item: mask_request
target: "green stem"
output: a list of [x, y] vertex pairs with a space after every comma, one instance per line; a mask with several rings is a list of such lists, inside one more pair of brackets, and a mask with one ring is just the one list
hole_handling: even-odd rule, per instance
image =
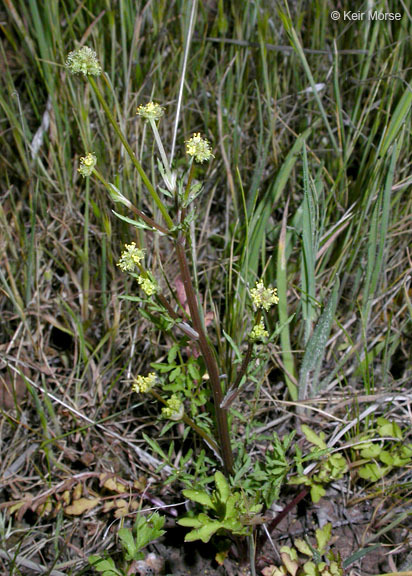
[[214, 354], [208, 342], [207, 337], [199, 311], [196, 295], [192, 282], [184, 247], [184, 238], [180, 236], [175, 243], [182, 278], [189, 308], [194, 328], [199, 335], [199, 347], [205, 362], [211, 385], [214, 403], [216, 422], [224, 468], [226, 475], [230, 475], [233, 468], [233, 455], [230, 440], [228, 425], [227, 411], [220, 406], [223, 398], [218, 367], [216, 361]]
[[[156, 229], [166, 235], [170, 232], [165, 228], [157, 223], [150, 217], [145, 214], [129, 202], [127, 206], [130, 210], [150, 226]], [[93, 173], [102, 184], [103, 184], [110, 194], [113, 193], [109, 183], [105, 179], [97, 169], [93, 169]]]
[[176, 187], [173, 180], [174, 180], [166, 154], [159, 134], [155, 120], [149, 120], [152, 129], [162, 160], [166, 175], [167, 180], [166, 185], [170, 192], [174, 192]]
[[158, 207], [169, 229], [173, 229], [174, 225], [173, 221], [169, 215], [167, 210], [147, 176], [141, 165], [129, 144], [124, 136], [102, 94], [93, 77], [89, 75], [88, 78], [90, 84], [105, 112], [107, 117], [125, 148], [132, 162], [137, 170], [148, 190], [154, 201]]
[[186, 205], [189, 198], [190, 189], [195, 170], [195, 165], [192, 159], [192, 162], [189, 173], [188, 179], [185, 190], [184, 199], [185, 205]]
[[[248, 347], [240, 368], [237, 374], [235, 381], [232, 386], [231, 386], [222, 403], [222, 408], [228, 409], [240, 392], [240, 388], [239, 388], [243, 378], [245, 375], [250, 362], [254, 343], [251, 341], [249, 341]], [[261, 319], [262, 311], [259, 309], [256, 314], [254, 322], [255, 325], [259, 324]]]
[[83, 266], [83, 288], [82, 311], [82, 317], [83, 321], [86, 321], [88, 316], [89, 286], [90, 282], [89, 265], [89, 222], [90, 200], [90, 189], [89, 180], [86, 181], [85, 201], [84, 224], [84, 242], [83, 259], [84, 257]]
[[[185, 414], [183, 414], [182, 419], [185, 423], [191, 427], [208, 445], [217, 455], [220, 455], [219, 447], [215, 441], [206, 431], [201, 428], [189, 417]], [[166, 406], [167, 406], [167, 402], [154, 390], [150, 390], [150, 392], [154, 398]]]

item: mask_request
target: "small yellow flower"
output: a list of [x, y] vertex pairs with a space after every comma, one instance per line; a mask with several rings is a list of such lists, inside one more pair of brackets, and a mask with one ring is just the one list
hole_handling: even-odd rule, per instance
[[200, 133], [195, 133], [189, 140], [185, 141], [186, 145], [186, 151], [188, 155], [193, 157], [197, 162], [202, 163], [214, 157], [211, 150], [210, 143], [205, 139], [201, 137]]
[[137, 248], [135, 242], [130, 243], [132, 244], [125, 245], [125, 249], [122, 253], [118, 263], [117, 264], [123, 271], [134, 272], [135, 268], [140, 262], [144, 257], [144, 253], [142, 249]]
[[164, 114], [164, 108], [158, 104], [153, 102], [149, 102], [148, 104], [144, 105], [140, 105], [137, 110], [136, 114], [148, 120], [157, 120], [161, 118]]
[[146, 377], [139, 375], [135, 378], [134, 382], [132, 385], [132, 391], [139, 393], [144, 393], [150, 391], [156, 383], [156, 374], [153, 372], [148, 374]]
[[253, 302], [257, 308], [262, 308], [268, 311], [270, 307], [279, 302], [279, 299], [277, 295], [277, 288], [265, 288], [263, 281], [259, 281], [254, 288], [250, 290], [250, 294]]
[[69, 53], [65, 65], [72, 74], [82, 74], [85, 76], [89, 75], [98, 76], [101, 74], [102, 70], [95, 51], [85, 46]]
[[251, 331], [249, 335], [250, 340], [254, 342], [259, 340], [263, 340], [267, 338], [269, 336], [269, 332], [266, 330], [263, 319], [261, 319], [259, 324], [256, 324]]
[[178, 421], [182, 419], [184, 412], [184, 406], [182, 401], [177, 395], [173, 394], [169, 400], [167, 400], [167, 406], [162, 409], [162, 415], [163, 417], [174, 421]]
[[137, 280], [140, 286], [147, 296], [151, 296], [157, 292], [158, 287], [156, 283], [149, 278], [145, 278], [142, 276], [138, 276]]
[[92, 153], [88, 153], [85, 157], [81, 157], [80, 160], [80, 168], [79, 166], [78, 171], [83, 177], [87, 177], [91, 175], [95, 166], [97, 162], [97, 160], [96, 156]]

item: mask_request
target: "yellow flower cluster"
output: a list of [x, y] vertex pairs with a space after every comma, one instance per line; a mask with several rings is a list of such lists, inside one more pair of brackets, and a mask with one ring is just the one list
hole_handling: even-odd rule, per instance
[[124, 271], [133, 272], [135, 268], [140, 262], [144, 257], [144, 253], [142, 249], [137, 248], [135, 242], [130, 243], [132, 244], [125, 245], [125, 249], [122, 253], [119, 261], [117, 265]]
[[89, 75], [98, 76], [101, 74], [102, 70], [95, 51], [85, 46], [69, 53], [65, 65], [72, 74], [82, 74], [85, 76]]
[[256, 324], [251, 331], [249, 336], [250, 340], [254, 342], [265, 339], [269, 336], [269, 332], [266, 330], [263, 319], [261, 319], [259, 324]]
[[156, 374], [153, 372], [149, 373], [146, 377], [139, 375], [135, 378], [134, 382], [132, 385], [132, 390], [137, 393], [144, 393], [149, 391], [155, 385], [156, 381]]
[[254, 304], [257, 308], [261, 308], [267, 311], [275, 304], [278, 304], [279, 300], [276, 288], [265, 288], [263, 281], [260, 281], [256, 283], [255, 288], [251, 289], [250, 292], [251, 297]]
[[151, 296], [156, 293], [158, 288], [156, 283], [149, 278], [148, 277], [144, 278], [143, 276], [139, 276], [137, 280], [140, 286], [147, 296]]
[[186, 141], [186, 151], [188, 155], [193, 157], [197, 162], [202, 163], [214, 157], [212, 153], [209, 141], [201, 137], [200, 133], [195, 133], [190, 139]]
[[78, 171], [83, 177], [87, 177], [91, 175], [95, 166], [97, 162], [97, 160], [96, 156], [92, 153], [88, 153], [85, 157], [81, 157], [80, 160], [80, 168], [79, 166]]
[[158, 104], [153, 102], [149, 102], [148, 104], [144, 105], [140, 105], [137, 110], [136, 114], [148, 120], [157, 120], [161, 118], [164, 114], [164, 108]]
[[183, 417], [184, 411], [184, 406], [182, 401], [177, 395], [173, 394], [169, 400], [167, 400], [167, 406], [162, 409], [162, 417], [175, 421], [179, 421]]

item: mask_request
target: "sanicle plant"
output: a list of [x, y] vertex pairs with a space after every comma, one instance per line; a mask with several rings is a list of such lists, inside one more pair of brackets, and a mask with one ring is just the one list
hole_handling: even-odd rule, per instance
[[[150, 126], [159, 152], [158, 167], [164, 186], [154, 186], [128, 142], [106, 101], [97, 79], [103, 72], [94, 51], [84, 47], [69, 54], [66, 65], [70, 73], [83, 75], [94, 92], [116, 134], [137, 171], [158, 212], [150, 215], [138, 208], [115, 186], [106, 179], [99, 169], [99, 159], [89, 150], [80, 159], [79, 173], [85, 178], [94, 177], [104, 186], [113, 202], [127, 208], [134, 219], [114, 212], [119, 218], [135, 227], [156, 233], [167, 239], [174, 250], [179, 269], [180, 290], [170, 291], [175, 302], [165, 295], [160, 280], [145, 264], [145, 251], [133, 241], [125, 245], [118, 263], [119, 268], [136, 280], [139, 287], [139, 295], [127, 297], [133, 301], [144, 302], [140, 312], [150, 319], [156, 318], [165, 331], [178, 330], [182, 335], [182, 345], [176, 344], [170, 348], [166, 363], [152, 363], [153, 371], [135, 376], [132, 388], [134, 393], [151, 395], [162, 404], [161, 417], [167, 421], [166, 427], [180, 421], [200, 436], [215, 455], [214, 468], [221, 466], [214, 474], [216, 490], [210, 494], [207, 489], [185, 490], [184, 495], [207, 511], [194, 516], [189, 516], [179, 522], [193, 530], [187, 534], [187, 540], [201, 539], [206, 542], [214, 534], [227, 531], [235, 536], [251, 535], [254, 523], [259, 523], [259, 512], [263, 505], [270, 506], [273, 494], [278, 494], [281, 482], [285, 479], [288, 468], [285, 454], [290, 444], [277, 442], [277, 451], [265, 469], [257, 467], [254, 473], [256, 482], [249, 481], [252, 492], [243, 491], [229, 481], [242, 476], [242, 464], [235, 467], [229, 424], [229, 408], [241, 390], [245, 379], [253, 370], [256, 346], [269, 338], [265, 315], [278, 303], [277, 288], [267, 286], [262, 278], [256, 278], [254, 286], [249, 287], [250, 330], [245, 337], [247, 344], [245, 353], [240, 357], [237, 372], [222, 378], [217, 351], [208, 334], [207, 327], [210, 322], [203, 313], [202, 300], [196, 282], [195, 262], [191, 261], [191, 245], [190, 226], [195, 214], [194, 202], [203, 189], [195, 178], [197, 165], [213, 160], [210, 142], [197, 132], [184, 142], [188, 168], [180, 173], [170, 162], [157, 127], [166, 110], [154, 101], [137, 106], [137, 115]], [[153, 439], [147, 438], [151, 446], [160, 453], [161, 449]], [[192, 349], [192, 355], [185, 352], [189, 345]], [[255, 491], [253, 487], [260, 485], [263, 489]]]
[[185, 149], [188, 160], [188, 170], [182, 175], [178, 174], [170, 164], [158, 130], [158, 123], [164, 114], [164, 107], [154, 102], [138, 105], [137, 115], [151, 127], [159, 153], [158, 165], [165, 187], [153, 185], [122, 131], [106, 101], [97, 79], [103, 73], [95, 52], [86, 46], [68, 54], [66, 68], [73, 74], [83, 75], [89, 83], [115, 132], [140, 176], [147, 192], [160, 212], [161, 222], [139, 209], [112, 184], [108, 182], [99, 169], [96, 155], [89, 151], [81, 157], [78, 172], [84, 177], [93, 176], [102, 183], [113, 201], [125, 205], [138, 220], [132, 220], [118, 214], [120, 218], [140, 227], [156, 232], [169, 239], [175, 251], [185, 295], [187, 314], [182, 317], [162, 292], [156, 279], [144, 264], [145, 252], [133, 242], [125, 245], [118, 264], [120, 269], [135, 278], [150, 310], [162, 316], [166, 329], [174, 326], [182, 332], [197, 350], [203, 360], [206, 375], [199, 379], [199, 386], [205, 382], [209, 384], [213, 399], [213, 418], [216, 434], [205, 425], [199, 425], [191, 418], [185, 415], [182, 395], [174, 394], [166, 401], [156, 390], [162, 381], [156, 373], [136, 376], [132, 389], [139, 394], [150, 393], [165, 405], [161, 414], [166, 418], [183, 421], [199, 433], [220, 460], [226, 477], [232, 473], [234, 462], [228, 422], [228, 409], [238, 392], [252, 358], [252, 351], [255, 343], [266, 339], [269, 335], [264, 322], [263, 311], [268, 311], [278, 300], [275, 288], [266, 287], [260, 278], [249, 292], [255, 311], [248, 347], [238, 372], [232, 383], [226, 380], [224, 389], [216, 351], [208, 335], [199, 294], [192, 279], [191, 264], [188, 257], [190, 242], [189, 230], [193, 212], [191, 205], [201, 191], [201, 186], [194, 179], [196, 162], [202, 164], [211, 160], [213, 155], [210, 143], [199, 133], [195, 133], [185, 141]]

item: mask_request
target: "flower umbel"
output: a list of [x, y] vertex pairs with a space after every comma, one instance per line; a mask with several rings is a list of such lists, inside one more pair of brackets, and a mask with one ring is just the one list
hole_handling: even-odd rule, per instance
[[197, 162], [202, 163], [214, 157], [211, 150], [210, 143], [205, 139], [201, 137], [200, 133], [195, 133], [190, 139], [186, 141], [186, 151], [188, 155], [193, 157]]
[[158, 104], [153, 102], [149, 102], [148, 104], [144, 105], [140, 105], [137, 110], [136, 114], [148, 120], [157, 120], [161, 118], [164, 114], [164, 108]]
[[146, 377], [139, 375], [135, 378], [134, 382], [132, 385], [132, 391], [139, 393], [144, 393], [150, 391], [153, 386], [155, 385], [156, 381], [156, 374], [154, 372], [150, 373]]
[[265, 288], [263, 281], [259, 281], [254, 288], [250, 290], [250, 294], [253, 302], [257, 308], [262, 308], [268, 311], [270, 307], [279, 302], [279, 299], [277, 295], [277, 288]]
[[147, 296], [151, 296], [157, 292], [158, 287], [156, 283], [149, 278], [148, 277], [138, 276], [137, 280], [140, 286]]
[[162, 417], [175, 421], [179, 421], [183, 417], [184, 411], [184, 406], [182, 401], [177, 395], [173, 394], [169, 400], [167, 400], [167, 406], [162, 409]]
[[85, 76], [89, 75], [98, 76], [101, 74], [102, 70], [95, 51], [86, 46], [69, 53], [65, 65], [72, 74], [82, 74]]
[[80, 160], [80, 168], [79, 166], [78, 171], [83, 177], [87, 177], [91, 175], [96, 164], [97, 160], [96, 156], [92, 153], [88, 153], [85, 157], [81, 157]]
[[129, 272], [133, 272], [135, 268], [140, 262], [144, 257], [144, 253], [142, 249], [137, 248], [135, 242], [130, 243], [132, 244], [125, 245], [125, 249], [122, 253], [118, 263], [117, 264], [121, 270]]
[[254, 326], [249, 335], [250, 340], [253, 342], [266, 339], [269, 335], [269, 333], [266, 329], [262, 318], [259, 323]]

